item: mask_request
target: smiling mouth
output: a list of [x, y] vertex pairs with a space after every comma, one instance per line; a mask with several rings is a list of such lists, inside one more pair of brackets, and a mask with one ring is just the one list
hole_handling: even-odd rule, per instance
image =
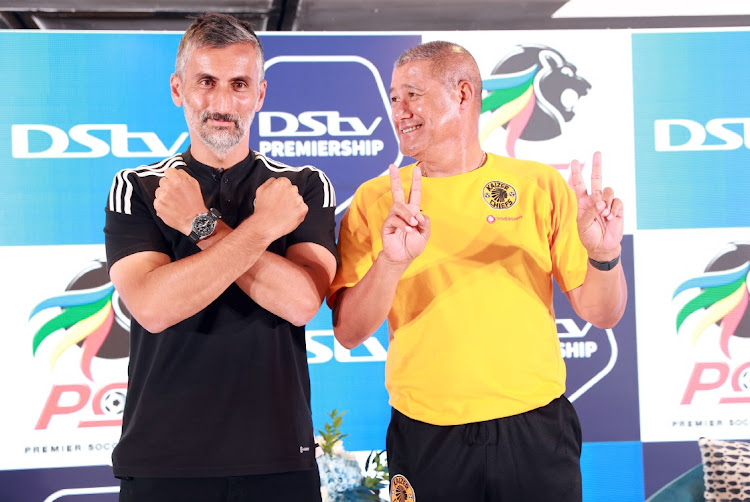
[[404, 129], [402, 129], [401, 132], [403, 134], [412, 132], [422, 127], [420, 126], [422, 125], [416, 125], [418, 126], [414, 126]]

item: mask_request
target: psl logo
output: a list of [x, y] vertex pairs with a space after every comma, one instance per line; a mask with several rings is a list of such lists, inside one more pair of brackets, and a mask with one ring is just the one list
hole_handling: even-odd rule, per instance
[[[569, 63], [557, 50], [541, 45], [519, 45], [495, 66], [491, 76], [483, 81], [483, 87], [487, 92], [483, 99], [482, 113], [489, 113], [490, 117], [479, 134], [483, 144], [492, 133], [502, 127], [507, 128], [506, 151], [509, 156], [516, 157], [515, 146], [519, 139], [530, 141], [542, 141], [554, 138], [561, 134], [563, 124], [570, 121], [575, 116], [574, 107], [580, 98], [586, 95], [591, 88], [589, 82], [578, 76], [576, 67]], [[567, 164], [554, 167], [566, 168]]]
[[[718, 389], [730, 380], [731, 390], [736, 394], [721, 397], [719, 403], [750, 403], [750, 361], [731, 361], [738, 350], [736, 341], [750, 339], [750, 315], [747, 311], [750, 287], [750, 243], [732, 243], [729, 248], [711, 261], [701, 275], [688, 279], [678, 286], [673, 295], [673, 300], [683, 297], [686, 291], [694, 291], [694, 296], [682, 306], [676, 317], [676, 332], [681, 335], [689, 335], [694, 346], [703, 336], [708, 336], [709, 328], [716, 325], [720, 330], [716, 343], [727, 360], [696, 362], [680, 404], [690, 404], [697, 392]], [[686, 322], [689, 318], [692, 322], [689, 331]], [[734, 340], [734, 344], [730, 351], [730, 343]]]
[[[53, 369], [62, 355], [77, 345], [81, 350], [80, 368], [83, 374], [89, 381], [94, 382], [91, 369], [94, 358], [116, 359], [128, 357], [128, 337], [130, 317], [108, 277], [104, 263], [98, 260], [79, 273], [70, 283], [63, 294], [46, 299], [35, 306], [30, 315], [30, 320], [51, 309], [59, 309], [53, 317], [45, 322], [33, 335], [32, 350], [35, 358], [41, 345], [56, 342], [51, 351], [50, 364]], [[96, 420], [79, 422], [79, 427], [87, 427], [107, 425], [120, 425], [127, 383], [122, 382], [109, 384], [97, 389], [91, 401], [92, 389], [89, 384], [54, 385], [51, 391], [35, 429], [45, 429], [54, 415], [70, 414], [82, 410], [90, 400]]]

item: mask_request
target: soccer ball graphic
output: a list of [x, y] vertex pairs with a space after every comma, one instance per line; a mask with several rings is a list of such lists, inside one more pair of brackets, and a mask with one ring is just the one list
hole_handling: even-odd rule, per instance
[[101, 407], [105, 414], [113, 416], [121, 416], [124, 410], [126, 393], [118, 389], [112, 389], [104, 394], [101, 400]]
[[746, 392], [750, 391], [750, 368], [746, 368], [738, 377], [738, 384], [741, 389]]

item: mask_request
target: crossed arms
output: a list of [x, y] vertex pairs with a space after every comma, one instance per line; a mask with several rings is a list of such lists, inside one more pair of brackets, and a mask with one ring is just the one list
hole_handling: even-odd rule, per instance
[[[147, 331], [157, 333], [203, 310], [234, 282], [258, 305], [296, 325], [304, 325], [317, 313], [335, 272], [336, 260], [329, 250], [315, 243], [305, 242], [291, 245], [283, 257], [265, 250], [273, 241], [293, 231], [304, 219], [308, 209], [296, 187], [285, 178], [268, 179], [257, 191], [254, 213], [233, 230], [220, 221], [213, 236], [198, 242], [202, 252], [173, 262], [166, 254], [153, 251], [138, 252], [116, 261], [110, 268], [110, 277], [131, 313]], [[158, 216], [169, 226], [186, 235], [190, 234], [190, 223], [196, 214], [207, 212], [198, 183], [183, 170], [168, 169], [157, 190], [154, 205]]]

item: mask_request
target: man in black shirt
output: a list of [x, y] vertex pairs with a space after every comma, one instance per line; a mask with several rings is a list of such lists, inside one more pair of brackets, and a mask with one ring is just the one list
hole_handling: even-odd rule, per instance
[[113, 454], [114, 474], [121, 479], [120, 501], [197, 502], [267, 500], [320, 501], [310, 403], [310, 392], [304, 326], [317, 312], [336, 270], [334, 190], [325, 174], [309, 166], [295, 169], [249, 150], [249, 125], [263, 103], [266, 87], [262, 46], [248, 23], [221, 14], [207, 14], [196, 19], [181, 40], [171, 86], [173, 102], [184, 109], [191, 140], [190, 150], [152, 165], [121, 171], [115, 176], [106, 210], [105, 240], [110, 277], [132, 315], [128, 397], [125, 406], [122, 437]]

